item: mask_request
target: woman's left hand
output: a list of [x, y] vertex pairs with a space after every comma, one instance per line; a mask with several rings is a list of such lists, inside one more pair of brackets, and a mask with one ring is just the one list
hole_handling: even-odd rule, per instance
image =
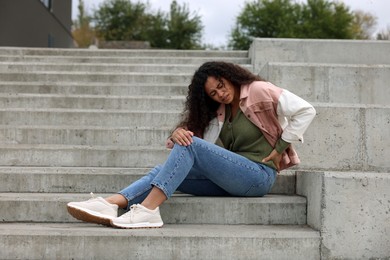
[[280, 154], [274, 149], [269, 155], [262, 160], [262, 162], [265, 162], [272, 161], [277, 169], [278, 173], [280, 170], [280, 163], [282, 159], [282, 154]]

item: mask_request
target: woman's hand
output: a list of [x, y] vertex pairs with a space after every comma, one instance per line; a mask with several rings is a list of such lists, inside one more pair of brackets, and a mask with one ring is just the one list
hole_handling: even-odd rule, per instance
[[262, 160], [262, 162], [266, 162], [271, 161], [273, 162], [278, 172], [280, 171], [280, 163], [282, 159], [282, 154], [280, 154], [274, 149], [269, 155]]
[[192, 138], [194, 134], [192, 131], [187, 130], [183, 128], [178, 128], [172, 133], [171, 138], [171, 139], [173, 142], [183, 146], [187, 146], [191, 144], [192, 144], [193, 140]]

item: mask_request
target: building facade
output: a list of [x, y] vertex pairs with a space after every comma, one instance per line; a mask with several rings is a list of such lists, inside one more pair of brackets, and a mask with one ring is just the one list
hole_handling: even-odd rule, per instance
[[0, 46], [31, 47], [43, 47], [66, 48], [70, 48], [74, 47], [74, 43], [71, 32], [72, 20], [71, 16], [72, 12], [72, 0], [0, 0]]

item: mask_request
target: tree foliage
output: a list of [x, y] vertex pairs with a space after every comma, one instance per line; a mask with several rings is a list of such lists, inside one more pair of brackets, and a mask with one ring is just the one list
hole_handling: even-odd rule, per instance
[[388, 25], [387, 28], [378, 33], [376, 37], [377, 40], [390, 40], [390, 25]]
[[246, 3], [242, 12], [237, 18], [235, 28], [233, 28], [231, 35], [231, 45], [236, 49], [247, 49], [252, 41], [252, 37], [269, 37], [274, 38], [291, 37], [295, 37], [293, 27], [296, 23], [296, 5], [292, 4], [290, 0], [259, 0]]
[[140, 2], [135, 3], [125, 0], [109, 0], [102, 3], [99, 9], [95, 12], [94, 19], [96, 27], [95, 27], [98, 32], [100, 37], [107, 41], [114, 40], [120, 41], [123, 40], [145, 40], [145, 32], [144, 28], [148, 28], [149, 17], [146, 13], [147, 6]]
[[377, 23], [377, 18], [372, 15], [372, 14], [358, 10], [354, 12], [354, 19], [352, 24], [352, 28], [353, 34], [355, 39], [370, 39]]
[[254, 0], [251, 2], [247, 2], [242, 11], [237, 17], [235, 26], [231, 32], [229, 45], [235, 49], [248, 49], [251, 42], [254, 37], [278, 38], [310, 38], [333, 39], [361, 39], [367, 37], [368, 32], [374, 25], [375, 18], [369, 14], [361, 13], [356, 14], [350, 11], [348, 7], [341, 2], [336, 2], [325, 0], [309, 0], [305, 3], [300, 3], [290, 0]]
[[78, 7], [79, 11], [78, 18], [74, 23], [74, 29], [72, 32], [73, 39], [76, 41], [78, 47], [82, 48], [87, 47], [94, 43], [95, 37], [95, 33], [94, 29], [90, 26], [91, 18], [87, 13], [85, 10], [84, 4], [83, 0], [80, 0], [79, 3]]
[[149, 11], [149, 5], [138, 2], [134, 3], [129, 0], [106, 0], [95, 13], [94, 18], [95, 24], [100, 37], [107, 41], [113, 40], [120, 41], [149, 41], [152, 47], [159, 48], [184, 49], [193, 49], [200, 48], [201, 33], [203, 28], [200, 17], [196, 13], [192, 15], [186, 5], [181, 6], [174, 0], [171, 3], [169, 13], [165, 13], [159, 10], [154, 14]]
[[187, 5], [183, 3], [183, 6], [178, 5], [176, 1], [172, 1], [170, 8], [170, 12], [169, 19], [167, 23], [168, 34], [167, 41], [167, 45], [172, 48], [179, 49], [195, 49], [200, 48], [200, 44], [202, 35], [201, 33], [203, 28], [201, 21], [201, 17], [195, 14], [191, 18], [191, 14]]
[[354, 17], [353, 13], [350, 12], [349, 8], [342, 3], [336, 2], [332, 2], [325, 0], [308, 0], [307, 5], [301, 5], [302, 14], [300, 20], [303, 26], [298, 28], [299, 31], [298, 38], [310, 38], [333, 39], [349, 39], [353, 38], [351, 27]]

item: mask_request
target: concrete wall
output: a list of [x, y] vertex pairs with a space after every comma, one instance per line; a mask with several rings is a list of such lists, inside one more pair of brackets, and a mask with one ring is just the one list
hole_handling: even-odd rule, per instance
[[304, 136], [304, 143], [296, 146], [302, 162], [298, 167], [302, 169], [331, 170], [334, 171], [367, 171], [390, 172], [390, 110], [390, 106], [355, 105], [351, 104], [312, 103], [316, 109], [317, 114]]
[[299, 39], [278, 39], [274, 38], [266, 39], [254, 39], [249, 51], [252, 58], [252, 63], [257, 73], [267, 62], [298, 62], [321, 63], [356, 64], [390, 64], [390, 41], [337, 40]]
[[308, 202], [307, 217], [307, 221], [310, 226], [320, 231], [322, 240], [321, 247], [321, 259], [390, 259], [390, 173], [332, 172], [299, 172], [297, 175], [297, 194], [307, 197]]
[[269, 62], [259, 71], [259, 75], [265, 79], [272, 82], [278, 86], [287, 89], [308, 101], [315, 102], [348, 103], [363, 104], [390, 105], [390, 65], [340, 64], [309, 63], [283, 62]]
[[297, 176], [297, 194], [307, 197], [307, 224], [321, 233], [321, 259], [390, 259], [390, 116], [389, 68], [390, 60], [390, 41], [309, 40], [294, 39], [255, 39], [250, 50], [254, 71], [277, 85], [290, 90], [312, 102], [318, 113], [305, 135], [305, 143], [296, 147], [302, 160]]
[[38, 0], [0, 0], [0, 46], [33, 47], [47, 47], [68, 48], [73, 47], [73, 40], [71, 34], [71, 8], [72, 10], [71, 0], [52, 0], [52, 13]]

